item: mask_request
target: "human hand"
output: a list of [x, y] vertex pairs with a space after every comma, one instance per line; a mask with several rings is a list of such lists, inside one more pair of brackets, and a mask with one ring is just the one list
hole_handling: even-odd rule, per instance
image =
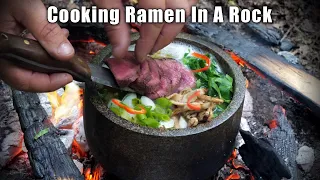
[[[155, 23], [153, 24], [143, 24], [140, 29], [140, 38], [137, 42], [135, 51], [136, 57], [140, 62], [144, 60], [148, 54], [152, 54], [163, 48], [173, 41], [174, 39], [182, 29], [184, 25], [183, 23], [176, 23], [164, 24]], [[117, 58], [123, 58], [127, 51], [130, 44], [130, 31], [129, 27], [125, 22], [125, 16], [123, 4], [123, 0], [92, 0], [99, 8], [115, 8], [120, 9], [120, 22], [118, 25], [114, 26], [107, 24], [106, 27], [106, 31], [113, 49], [113, 55]], [[186, 10], [186, 16], [189, 16], [191, 11], [191, 6], [196, 4], [199, 0], [139, 0], [139, 8], [150, 9], [175, 9], [182, 8]]]
[[[48, 23], [46, 9], [41, 0], [2, 0], [0, 3], [0, 31], [12, 34], [19, 35], [24, 29], [28, 29], [29, 33], [25, 37], [38, 40], [48, 53], [55, 58], [60, 60], [65, 61], [73, 57], [74, 53], [74, 50], [67, 38], [69, 32], [65, 29], [61, 29], [58, 24]], [[8, 60], [1, 59], [0, 62], [0, 78], [5, 82], [14, 88], [25, 91], [34, 92], [46, 92], [53, 91], [71, 82], [72, 80], [72, 76], [66, 73], [45, 74], [31, 71], [15, 66]]]

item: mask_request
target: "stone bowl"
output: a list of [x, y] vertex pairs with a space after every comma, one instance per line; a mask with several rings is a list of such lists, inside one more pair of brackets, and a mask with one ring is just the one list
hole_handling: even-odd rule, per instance
[[[234, 148], [235, 139], [239, 129], [245, 92], [245, 80], [241, 71], [237, 64], [231, 59], [229, 55], [215, 45], [197, 37], [183, 33], [178, 35], [174, 42], [164, 49], [164, 53], [168, 53], [179, 56], [184, 53], [186, 48], [194, 49], [203, 53], [210, 53], [216, 56], [219, 65], [224, 72], [229, 74], [234, 80], [234, 91], [233, 98], [227, 109], [212, 121], [191, 128], [172, 130], [162, 130], [145, 127], [132, 123], [117, 116], [96, 98], [96, 89], [87, 86], [85, 90], [84, 117], [85, 132], [90, 149], [95, 158], [100, 162], [106, 172], [114, 175], [120, 179], [167, 180], [198, 179], [204, 179], [209, 178], [216, 173], [226, 162]], [[111, 56], [111, 47], [106, 47], [96, 57], [94, 63], [101, 63], [104, 58]], [[132, 37], [132, 43], [133, 47], [139, 36], [135, 34]]]

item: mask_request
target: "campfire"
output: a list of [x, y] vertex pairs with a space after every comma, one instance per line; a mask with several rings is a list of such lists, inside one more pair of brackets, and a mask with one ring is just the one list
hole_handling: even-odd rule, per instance
[[58, 129], [62, 130], [73, 131], [70, 133], [75, 135], [69, 136], [67, 142], [71, 142], [71, 144], [65, 144], [67, 148], [71, 149], [71, 153], [70, 155], [76, 163], [83, 163], [83, 168], [79, 168], [80, 172], [82, 172], [86, 180], [99, 180], [102, 175], [102, 167], [97, 164], [93, 164], [87, 163], [92, 160], [90, 160], [89, 149], [86, 140], [84, 132], [83, 121], [83, 89], [78, 86], [75, 82], [73, 82], [65, 86], [64, 90], [62, 89], [52, 92], [47, 93], [48, 99], [51, 105], [52, 111], [52, 115], [50, 119], [53, 125]]

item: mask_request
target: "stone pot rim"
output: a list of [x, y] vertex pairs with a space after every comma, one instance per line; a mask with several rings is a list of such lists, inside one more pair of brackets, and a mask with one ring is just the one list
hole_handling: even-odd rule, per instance
[[[121, 127], [133, 132], [152, 136], [165, 137], [176, 137], [193, 135], [204, 132], [217, 127], [229, 119], [233, 115], [237, 112], [238, 109], [242, 107], [242, 102], [243, 104], [246, 89], [245, 84], [245, 79], [239, 66], [234, 62], [229, 55], [220, 48], [214, 44], [203, 39], [203, 38], [184, 33], [180, 33], [175, 39], [187, 41], [198, 44], [200, 46], [205, 46], [216, 53], [224, 60], [231, 70], [233, 74], [234, 82], [234, 92], [233, 97], [230, 103], [226, 109], [218, 116], [212, 121], [204, 123], [192, 128], [188, 127], [184, 129], [162, 130], [155, 128], [151, 128], [143, 126], [133, 123], [118, 116], [113, 113], [112, 111], [105, 107], [97, 106], [95, 102], [93, 104], [98, 111], [110, 121], [115, 124]], [[93, 63], [101, 64], [103, 59], [106, 57], [110, 57], [112, 53], [111, 52], [112, 48], [109, 44], [108, 46], [102, 49], [93, 59]], [[140, 36], [136, 33], [131, 35], [131, 43], [135, 44], [134, 43]], [[117, 116], [111, 118], [109, 116]]]

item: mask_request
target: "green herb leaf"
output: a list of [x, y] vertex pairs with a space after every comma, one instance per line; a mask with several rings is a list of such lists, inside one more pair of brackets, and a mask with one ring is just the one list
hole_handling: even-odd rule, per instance
[[148, 117], [144, 114], [137, 114], [136, 116], [138, 120], [142, 121]]
[[211, 80], [210, 78], [209, 84], [209, 88], [213, 88], [216, 92], [221, 100], [221, 98], [222, 98], [220, 90], [218, 86], [215, 82], [213, 78]]
[[224, 85], [221, 85], [219, 86], [220, 92], [222, 99], [226, 100], [230, 100], [231, 99], [231, 95], [230, 88], [232, 87], [228, 87]]
[[233, 83], [233, 78], [231, 77], [227, 74], [226, 73], [226, 77], [231, 84]]
[[161, 121], [169, 121], [170, 120], [170, 116], [166, 114], [154, 112], [151, 113], [153, 118], [158, 120]]
[[158, 128], [160, 124], [157, 120], [150, 118], [146, 118], [148, 119], [144, 119], [144, 124], [145, 122], [146, 126], [156, 128]]
[[132, 103], [134, 107], [140, 104], [141, 104], [141, 100], [138, 98], [134, 98], [133, 100], [132, 98]]
[[40, 131], [35, 135], [34, 140], [35, 140], [48, 133], [49, 132], [49, 128], [46, 128]]
[[169, 99], [162, 97], [157, 99], [156, 98], [155, 104], [160, 106], [161, 107], [165, 109], [170, 108], [172, 105], [171, 101]]
[[124, 110], [125, 109], [123, 109], [119, 107], [111, 107], [110, 110], [116, 114], [116, 115], [121, 116]]

